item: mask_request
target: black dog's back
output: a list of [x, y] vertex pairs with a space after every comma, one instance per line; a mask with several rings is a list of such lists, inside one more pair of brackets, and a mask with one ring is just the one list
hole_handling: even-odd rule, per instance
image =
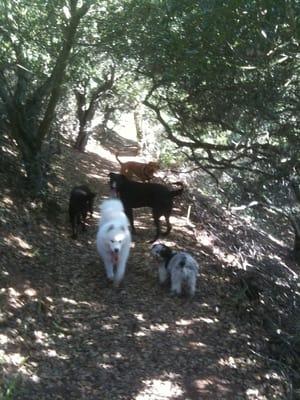
[[70, 194], [69, 207], [69, 213], [70, 221], [72, 228], [72, 233], [73, 238], [76, 238], [78, 233], [78, 228], [80, 224], [84, 230], [85, 226], [84, 224], [88, 211], [92, 216], [93, 210], [93, 205], [95, 194], [85, 185], [80, 185], [82, 186], [77, 186], [72, 189]]
[[130, 204], [131, 208], [148, 207], [152, 207], [157, 204], [158, 206], [162, 203], [169, 203], [175, 196], [180, 195], [183, 191], [183, 186], [181, 182], [174, 183], [181, 186], [181, 188], [176, 190], [170, 190], [167, 186], [157, 183], [144, 183], [133, 181], [128, 179], [124, 176], [119, 174], [110, 173], [110, 180], [111, 188], [115, 188], [119, 194], [126, 208], [126, 204]]
[[183, 192], [183, 185], [179, 182], [175, 183], [181, 186], [181, 188], [176, 190], [170, 190], [167, 186], [156, 183], [143, 183], [132, 181], [119, 174], [109, 173], [111, 190], [112, 189], [116, 191], [123, 203], [125, 211], [130, 221], [132, 229], [134, 230], [134, 224], [132, 210], [134, 208], [148, 207], [152, 208], [154, 221], [157, 230], [155, 240], [160, 236], [160, 228], [159, 219], [161, 216], [165, 216], [167, 227], [166, 235], [171, 229], [171, 225], [169, 221], [170, 214], [173, 206], [173, 198]]

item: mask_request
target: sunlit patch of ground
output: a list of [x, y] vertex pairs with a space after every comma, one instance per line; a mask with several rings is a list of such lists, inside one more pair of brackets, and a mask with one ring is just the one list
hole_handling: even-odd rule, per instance
[[[150, 209], [135, 210], [137, 233], [132, 247], [124, 282], [117, 291], [106, 282], [103, 266], [96, 251], [95, 240], [99, 215], [98, 204], [109, 195], [107, 176], [109, 171], [117, 171], [119, 166], [112, 151], [102, 146], [92, 144], [84, 155], [66, 147], [55, 162], [54, 168], [57, 173], [50, 187], [50, 193], [60, 206], [55, 223], [49, 220], [37, 205], [23, 204], [23, 197], [14, 197], [3, 174], [0, 179], [7, 192], [0, 194], [5, 206], [1, 215], [0, 259], [2, 264], [0, 299], [0, 346], [1, 382], [4, 388], [13, 392], [14, 400], [91, 399], [111, 400], [228, 399], [267, 400], [273, 398], [285, 398], [287, 378], [265, 353], [269, 341], [262, 322], [263, 313], [256, 315], [256, 307], [264, 310], [261, 296], [258, 303], [247, 303], [230, 279], [238, 272], [236, 266], [262, 265], [267, 260], [275, 271], [293, 269], [295, 265], [283, 256], [286, 249], [281, 243], [255, 231], [248, 241], [250, 225], [221, 213], [215, 216], [208, 207], [188, 197], [188, 188], [183, 196], [177, 198], [171, 220], [173, 227], [170, 236], [159, 239], [175, 249], [185, 249], [196, 256], [201, 268], [195, 299], [170, 297], [169, 288], [159, 286], [156, 269], [152, 265], [149, 240], [155, 232]], [[88, 220], [87, 232], [81, 232], [77, 240], [72, 240], [67, 214], [70, 187], [86, 181], [97, 194], [94, 217]], [[275, 282], [283, 291], [287, 281], [284, 274]], [[192, 210], [190, 219], [187, 212], [191, 203]], [[171, 174], [167, 182], [176, 181]], [[166, 224], [162, 218], [163, 230]]]
[[134, 399], [137, 400], [154, 400], [158, 399], [165, 400], [169, 400], [177, 398], [179, 396], [183, 395], [184, 392], [178, 383], [176, 383], [176, 376], [172, 375], [170, 376], [163, 376], [157, 379], [145, 380], [142, 382], [144, 387]]

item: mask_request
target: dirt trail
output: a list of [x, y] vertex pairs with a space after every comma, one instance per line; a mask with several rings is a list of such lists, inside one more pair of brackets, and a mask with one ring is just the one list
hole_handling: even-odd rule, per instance
[[[2, 274], [0, 336], [3, 387], [12, 389], [16, 400], [80, 399], [91, 400], [244, 399], [284, 399], [284, 380], [272, 370], [268, 360], [259, 356], [259, 348], [264, 345], [264, 332], [259, 320], [242, 317], [228, 301], [233, 287], [225, 266], [210, 248], [201, 244], [195, 232], [205, 232], [206, 221], [194, 220], [194, 227], [187, 225], [185, 219], [187, 205], [184, 198], [176, 202], [173, 220], [173, 230], [168, 238], [168, 242], [193, 252], [201, 264], [201, 273], [195, 298], [191, 301], [183, 298], [173, 298], [158, 285], [156, 272], [151, 260], [148, 242], [154, 232], [149, 210], [136, 212], [138, 234], [130, 255], [124, 284], [117, 290], [107, 286], [103, 268], [95, 249], [95, 238], [97, 226], [97, 212], [89, 224], [88, 230], [75, 241], [71, 239], [66, 213], [70, 188], [77, 183], [88, 183], [98, 194], [96, 203], [108, 195], [107, 173], [118, 168], [118, 164], [93, 153], [79, 154], [66, 146], [56, 161], [55, 176], [52, 181], [54, 196], [59, 207], [53, 212], [37, 208], [28, 203], [24, 204], [8, 186], [9, 175], [1, 176], [3, 188], [1, 221], [4, 234], [1, 244]], [[284, 253], [287, 249], [278, 246], [278, 250]]]

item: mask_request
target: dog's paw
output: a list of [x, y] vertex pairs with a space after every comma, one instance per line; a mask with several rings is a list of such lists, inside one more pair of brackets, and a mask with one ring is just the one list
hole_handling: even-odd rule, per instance
[[119, 288], [121, 283], [122, 282], [117, 281], [113, 281], [113, 287], [115, 288]]
[[113, 278], [106, 277], [106, 284], [108, 287], [112, 286], [114, 281]]

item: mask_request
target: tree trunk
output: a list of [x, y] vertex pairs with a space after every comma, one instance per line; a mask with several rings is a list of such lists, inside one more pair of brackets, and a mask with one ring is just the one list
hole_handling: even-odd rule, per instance
[[293, 252], [296, 260], [300, 265], [300, 233], [295, 230], [294, 247]]
[[75, 143], [74, 148], [79, 151], [84, 152], [89, 138], [90, 133], [87, 128], [86, 126], [81, 126], [77, 137]]
[[134, 111], [134, 121], [136, 130], [137, 138], [138, 145], [141, 152], [141, 153], [145, 153], [147, 150], [147, 139], [143, 131], [142, 126], [142, 120], [141, 109], [139, 105]]
[[140, 111], [136, 109], [135, 108], [134, 115], [134, 119], [137, 136], [138, 141], [141, 145], [143, 139], [143, 135], [141, 119]]
[[[25, 72], [27, 68], [17, 68], [14, 70], [15, 74], [15, 84], [14, 90], [8, 90], [11, 84], [6, 82], [4, 73], [1, 76], [0, 93], [0, 97], [5, 107], [5, 111], [8, 117], [9, 133], [16, 141], [23, 160], [26, 171], [27, 177], [30, 183], [30, 188], [35, 196], [40, 194], [46, 181], [43, 175], [42, 160], [42, 155], [41, 151], [43, 142], [45, 138], [49, 133], [54, 116], [55, 109], [60, 95], [60, 90], [65, 76], [65, 72], [71, 50], [74, 44], [77, 29], [81, 19], [89, 9], [90, 5], [86, 4], [76, 10], [77, 1], [70, 1], [71, 15], [68, 26], [64, 29], [64, 35], [62, 42], [61, 50], [57, 57], [55, 65], [52, 71], [51, 76], [39, 85], [32, 94], [30, 86], [30, 80]], [[28, 64], [22, 44], [15, 47], [18, 63], [24, 67]]]
[[[75, 95], [77, 104], [77, 117], [79, 121], [79, 132], [75, 142], [74, 148], [80, 151], [84, 152], [87, 143], [89, 138], [90, 132], [90, 128], [94, 115], [96, 111], [97, 105], [102, 95], [112, 88], [114, 81], [114, 67], [111, 67], [111, 76], [105, 75], [104, 80], [100, 85], [90, 92], [90, 95], [88, 95], [89, 89], [88, 91], [89, 82], [82, 82], [79, 88], [74, 90]], [[107, 127], [106, 126], [111, 114], [114, 109], [106, 105], [104, 112], [103, 126]]]
[[300, 217], [291, 217], [292, 226], [293, 226], [295, 236], [294, 241], [294, 245], [293, 252], [296, 260], [300, 265]]
[[95, 111], [94, 104], [91, 103], [86, 111], [83, 111], [84, 107], [86, 103], [86, 98], [83, 94], [80, 97], [80, 103], [78, 98], [76, 95], [77, 101], [77, 108], [78, 106], [77, 114], [79, 121], [79, 131], [75, 143], [74, 148], [79, 151], [84, 152], [90, 135], [90, 130], [91, 122], [93, 118]]
[[45, 179], [43, 173], [42, 162], [43, 158], [41, 153], [41, 149], [34, 147], [32, 143], [28, 143], [24, 141], [18, 141], [18, 145], [21, 153], [25, 169], [28, 182], [28, 188], [31, 193], [36, 196], [40, 195], [45, 185]]
[[26, 158], [27, 159], [23, 158], [29, 183], [29, 188], [30, 190], [35, 196], [41, 194], [43, 189], [45, 186], [45, 178], [43, 172], [42, 164], [41, 160], [42, 158], [40, 153], [35, 153], [37, 154], [31, 154], [31, 156]]

